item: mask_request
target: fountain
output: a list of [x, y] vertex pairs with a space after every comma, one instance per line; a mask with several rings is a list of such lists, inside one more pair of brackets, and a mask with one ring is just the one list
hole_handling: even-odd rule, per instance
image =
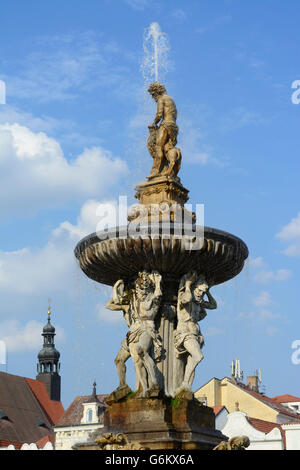
[[143, 46], [144, 52], [144, 57], [142, 67], [142, 71], [146, 82], [151, 81], [158, 81], [159, 77], [162, 81], [167, 70], [168, 59], [167, 54], [169, 50], [169, 43], [167, 35], [161, 31], [160, 25], [156, 22], [154, 22], [145, 30]]
[[[185, 207], [189, 192], [182, 184], [178, 175], [181, 164], [181, 150], [176, 147], [178, 134], [176, 104], [168, 94], [164, 85], [157, 81], [150, 84], [148, 91], [157, 104], [157, 111], [153, 123], [149, 125], [148, 149], [154, 163], [148, 179], [136, 186], [136, 197], [139, 202], [128, 215], [128, 225], [115, 230], [91, 234], [79, 242], [75, 250], [75, 254], [82, 270], [90, 278], [98, 282], [113, 286], [112, 299], [105, 305], [109, 309], [122, 312], [129, 329], [115, 361], [120, 383], [107, 399], [108, 406], [105, 412], [104, 429], [94, 442], [77, 448], [92, 448], [97, 445], [101, 448], [146, 449], [212, 449], [226, 439], [216, 430], [213, 410], [199, 403], [193, 395], [192, 386], [197, 366], [203, 358], [202, 352], [204, 341], [198, 322], [204, 319], [208, 310], [217, 309], [217, 304], [210, 291], [213, 286], [226, 282], [240, 273], [248, 256], [248, 249], [244, 242], [236, 236], [213, 228], [197, 226], [196, 215]], [[136, 391], [131, 391], [126, 382], [126, 362], [130, 357], [133, 361], [136, 374]], [[157, 79], [158, 52], [154, 49], [155, 75]]]

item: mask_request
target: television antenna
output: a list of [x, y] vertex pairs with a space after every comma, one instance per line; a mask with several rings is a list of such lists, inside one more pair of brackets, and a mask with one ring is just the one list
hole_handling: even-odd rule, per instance
[[231, 368], [231, 376], [237, 381], [243, 381], [243, 372], [241, 369], [240, 364], [240, 360], [238, 359], [236, 359], [232, 361]]

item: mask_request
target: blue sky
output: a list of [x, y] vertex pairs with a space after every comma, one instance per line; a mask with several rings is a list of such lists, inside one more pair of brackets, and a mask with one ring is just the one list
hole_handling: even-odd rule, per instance
[[[74, 259], [73, 250], [80, 238], [95, 230], [97, 204], [126, 195], [133, 203], [134, 185], [143, 180], [151, 169], [151, 159], [145, 145], [147, 126], [153, 119], [156, 107], [144, 95], [144, 79], [141, 71], [144, 30], [156, 20], [168, 36], [170, 44], [168, 71], [165, 80], [168, 92], [176, 100], [180, 130], [178, 142], [183, 154], [182, 183], [190, 189], [191, 204], [205, 203], [205, 225], [231, 232], [242, 238], [249, 247], [250, 259], [242, 274], [229, 283], [211, 289], [219, 304], [218, 310], [210, 312], [201, 327], [206, 339], [203, 361], [197, 370], [194, 389], [214, 377], [229, 375], [231, 359], [239, 358], [245, 374], [252, 375], [255, 369], [261, 368], [263, 381], [269, 396], [287, 393], [299, 396], [299, 366], [292, 363], [292, 342], [300, 338], [298, 297], [300, 244], [299, 145], [300, 106], [292, 103], [292, 82], [300, 79], [299, 34], [299, 2], [279, 0], [158, 1], [138, 0], [69, 0], [47, 2], [13, 0], [2, 2], [0, 16], [0, 78], [7, 86], [6, 104], [0, 105], [0, 337], [6, 341], [8, 349], [8, 372], [34, 378], [36, 358], [41, 344], [40, 331], [46, 320], [48, 297], [52, 299], [54, 324], [57, 328], [56, 344], [61, 353], [63, 406], [68, 406], [75, 396], [89, 393], [96, 377], [99, 393], [108, 393], [118, 385], [113, 360], [127, 329], [117, 313], [105, 312], [104, 305], [110, 296], [110, 288], [98, 285], [83, 276]], [[134, 385], [133, 368], [129, 364], [129, 383]]]

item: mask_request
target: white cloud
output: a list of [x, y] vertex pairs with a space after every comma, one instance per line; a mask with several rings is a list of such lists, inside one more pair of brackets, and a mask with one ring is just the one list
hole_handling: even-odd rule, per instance
[[[35, 351], [41, 348], [42, 342], [41, 334], [43, 326], [41, 323], [34, 321], [30, 321], [23, 326], [19, 321], [13, 320], [5, 320], [0, 323], [0, 339], [4, 341], [8, 352], [18, 352]], [[56, 325], [56, 338], [61, 344], [65, 339], [65, 335], [64, 330], [60, 327]]]
[[262, 271], [258, 273], [254, 276], [254, 281], [260, 283], [265, 284], [272, 281], [284, 281], [288, 280], [291, 276], [292, 274], [290, 270], [286, 269], [280, 269], [276, 271]]
[[[43, 132], [50, 136], [55, 133], [56, 138], [58, 137], [59, 141], [72, 147], [76, 146], [77, 148], [90, 146], [101, 145], [102, 139], [98, 136], [90, 136], [86, 134], [81, 134], [76, 123], [69, 119], [56, 119], [50, 116], [44, 115], [38, 117], [28, 112], [23, 111], [16, 107], [8, 105], [0, 107], [0, 125], [17, 124], [25, 126], [35, 133]], [[109, 120], [99, 121], [97, 128], [101, 130], [111, 124]]]
[[22, 111], [16, 107], [8, 105], [0, 107], [0, 123], [1, 125], [18, 123], [19, 125], [28, 127], [35, 132], [40, 132], [40, 131], [48, 133], [59, 128], [64, 128], [70, 130], [72, 129], [74, 125], [71, 121], [65, 120], [58, 120], [49, 116], [34, 117], [31, 113]]
[[[106, 41], [103, 34], [90, 31], [79, 34], [72, 33], [61, 35], [45, 36], [33, 39], [33, 51], [15, 64], [12, 59], [8, 65], [15, 70], [13, 74], [4, 76], [7, 86], [9, 96], [21, 99], [28, 99], [43, 102], [72, 100], [87, 93], [93, 93], [100, 88], [109, 88], [118, 93], [125, 83], [127, 91], [133, 87], [130, 67], [128, 67], [128, 60], [131, 61], [133, 56], [127, 50]], [[111, 60], [113, 54], [119, 56], [116, 62]]]
[[257, 325], [257, 322], [267, 322], [276, 320], [281, 319], [286, 319], [286, 316], [279, 314], [270, 312], [269, 310], [262, 308], [258, 308], [256, 312], [252, 311], [246, 313], [242, 312], [238, 315], [238, 319], [241, 319], [246, 320], [252, 325]]
[[[55, 238], [66, 237], [73, 241], [77, 241], [89, 234], [104, 229], [106, 224], [109, 228], [117, 226], [118, 220], [118, 206], [116, 201], [105, 201], [101, 202], [94, 200], [89, 200], [82, 206], [79, 217], [77, 218], [77, 222], [76, 226], [67, 221], [62, 222], [52, 233]], [[101, 227], [102, 222], [104, 226]]]
[[100, 203], [94, 200], [90, 200], [83, 205], [76, 224], [74, 225], [67, 221], [63, 222], [55, 229], [51, 233], [48, 241], [45, 246], [40, 248], [28, 247], [15, 251], [9, 252], [0, 251], [0, 292], [2, 296], [21, 295], [33, 295], [38, 294], [49, 296], [49, 293], [63, 292], [72, 295], [73, 289], [72, 281], [77, 268], [77, 264], [75, 260], [74, 251], [77, 242], [83, 237], [95, 231], [100, 218], [97, 214]]
[[267, 335], [270, 336], [275, 336], [279, 331], [280, 330], [276, 327], [272, 326], [267, 326], [266, 331]]
[[232, 131], [234, 130], [253, 125], [255, 126], [264, 125], [270, 122], [270, 118], [268, 118], [254, 111], [247, 110], [246, 108], [241, 107], [234, 109], [226, 116], [222, 118], [220, 122], [221, 128], [224, 132]]
[[263, 258], [261, 257], [253, 258], [249, 257], [248, 260], [247, 260], [250, 267], [258, 268], [263, 266], [264, 264]]
[[288, 247], [284, 251], [285, 255], [293, 257], [296, 256], [300, 256], [300, 211], [297, 216], [291, 220], [291, 222], [284, 226], [282, 230], [275, 236], [285, 242], [289, 243]]
[[176, 21], [181, 22], [185, 21], [187, 17], [187, 13], [184, 10], [180, 9], [176, 9], [171, 12], [171, 17], [175, 19]]
[[260, 319], [264, 320], [268, 321], [266, 320], [284, 319], [286, 317], [280, 314], [273, 313], [268, 310], [264, 309], [261, 309], [259, 313], [259, 315]]
[[210, 145], [203, 144], [205, 135], [203, 119], [200, 125], [196, 116], [191, 117], [182, 116], [178, 123], [180, 131], [180, 136], [178, 146], [181, 150], [185, 162], [206, 165], [212, 163], [221, 166], [227, 166], [229, 162], [225, 159], [221, 160], [213, 156], [214, 150]]
[[270, 293], [266, 291], [261, 291], [259, 295], [252, 299], [255, 306], [261, 307], [269, 305], [273, 303], [271, 297]]
[[41, 207], [54, 207], [72, 200], [78, 200], [96, 195], [101, 197], [128, 172], [126, 163], [118, 158], [113, 159], [110, 152], [100, 147], [87, 148], [75, 159], [69, 162], [65, 157], [59, 143], [42, 132], [34, 133], [29, 128], [16, 124], [5, 124], [0, 126], [0, 172], [1, 176], [0, 195], [0, 209], [2, 213], [14, 211], [23, 212], [37, 209]]

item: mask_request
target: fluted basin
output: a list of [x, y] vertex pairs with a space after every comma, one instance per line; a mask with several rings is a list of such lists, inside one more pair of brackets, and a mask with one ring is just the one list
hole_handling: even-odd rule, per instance
[[208, 227], [204, 227], [204, 241], [200, 250], [186, 250], [185, 238], [179, 238], [174, 235], [174, 227], [171, 226], [169, 239], [164, 237], [164, 229], [160, 226], [159, 235], [154, 236], [149, 233], [148, 229], [143, 232], [143, 236], [136, 238], [128, 237], [124, 239], [119, 237], [120, 229], [113, 233], [108, 232], [105, 240], [101, 239], [104, 232], [98, 234], [94, 233], [81, 240], [75, 248], [75, 255], [79, 262], [82, 270], [88, 277], [100, 283], [112, 285], [119, 279], [129, 280], [134, 279], [139, 271], [145, 270], [156, 270], [171, 277], [178, 279], [187, 272], [193, 270], [205, 276], [210, 285], [217, 285], [229, 280], [241, 272], [248, 254], [248, 248], [242, 240], [233, 235], [223, 231]]

